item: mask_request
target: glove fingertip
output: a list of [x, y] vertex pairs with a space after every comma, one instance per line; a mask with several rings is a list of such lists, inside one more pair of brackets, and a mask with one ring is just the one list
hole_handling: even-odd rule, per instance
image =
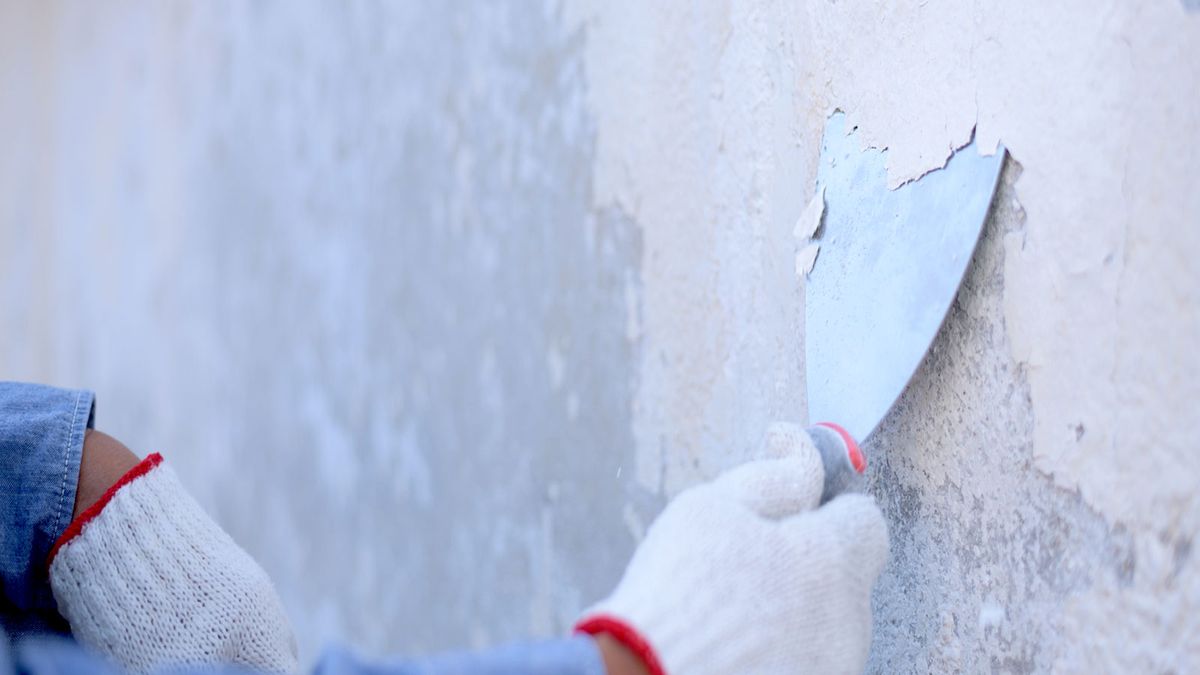
[[846, 560], [862, 578], [864, 582], [873, 585], [885, 566], [889, 550], [888, 526], [874, 499], [869, 495], [852, 493], [839, 496], [823, 507], [824, 515], [832, 520], [838, 537], [841, 542]]
[[794, 422], [776, 422], [771, 424], [764, 435], [759, 454], [762, 458], [775, 459], [794, 457], [805, 453], [805, 451], [815, 452], [816, 448], [804, 427]]
[[714, 481], [714, 487], [729, 495], [760, 516], [768, 518], [780, 518], [815, 508], [819, 502], [824, 480], [823, 466], [815, 452], [810, 455], [802, 455], [780, 459], [766, 459], [747, 463], [728, 472]]

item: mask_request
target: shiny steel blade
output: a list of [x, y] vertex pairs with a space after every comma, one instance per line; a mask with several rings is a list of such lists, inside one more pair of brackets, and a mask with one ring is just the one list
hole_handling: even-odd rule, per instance
[[818, 172], [818, 191], [824, 186], [825, 214], [819, 236], [820, 251], [807, 282], [805, 335], [809, 422], [830, 421], [841, 425], [860, 441], [865, 443], [904, 389], [932, 343], [954, 299], [982, 231], [1003, 162], [1003, 148], [991, 156], [979, 156], [973, 143], [955, 153], [946, 166], [895, 190], [887, 190], [884, 153], [873, 149], [862, 150], [860, 138], [846, 134], [844, 116], [838, 112], [827, 122]]

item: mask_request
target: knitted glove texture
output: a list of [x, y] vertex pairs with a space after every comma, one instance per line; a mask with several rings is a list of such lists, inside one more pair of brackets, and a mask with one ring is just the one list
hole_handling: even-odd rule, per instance
[[865, 667], [871, 635], [871, 592], [885, 562], [888, 548], [886, 526], [871, 496], [846, 493], [818, 509], [824, 477], [820, 456], [802, 427], [777, 423], [766, 436], [764, 458], [736, 468], [710, 483], [689, 489], [673, 500], [649, 529], [613, 594], [583, 615], [578, 627], [587, 632], [612, 621], [629, 627], [649, 645], [664, 672], [676, 675], [740, 673], [858, 673]]
[[185, 490], [171, 469], [153, 454], [131, 473], [93, 514], [83, 514], [80, 525], [72, 525], [52, 554], [49, 579], [60, 611], [70, 624], [75, 638], [134, 672], [181, 664], [236, 664], [265, 671], [294, 672], [297, 668], [296, 646], [283, 608], [265, 571], [212, 520]]

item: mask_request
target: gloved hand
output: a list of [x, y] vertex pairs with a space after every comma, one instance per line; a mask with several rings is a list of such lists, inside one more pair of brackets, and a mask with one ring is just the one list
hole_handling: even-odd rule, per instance
[[607, 633], [641, 656], [650, 671], [685, 675], [727, 673], [858, 673], [864, 669], [871, 638], [871, 590], [885, 563], [888, 548], [886, 526], [871, 496], [847, 493], [818, 508], [824, 477], [821, 459], [809, 436], [797, 425], [777, 424], [766, 435], [764, 459], [744, 464], [709, 483], [686, 490], [673, 500], [651, 526], [612, 595], [584, 614], [576, 629], [586, 633]]
[[61, 614], [68, 620], [75, 638], [134, 672], [187, 664], [236, 664], [259, 670], [290, 673], [298, 669], [296, 647], [286, 615], [266, 573], [200, 508], [157, 454], [142, 461], [72, 523], [51, 552], [49, 569], [51, 586]]

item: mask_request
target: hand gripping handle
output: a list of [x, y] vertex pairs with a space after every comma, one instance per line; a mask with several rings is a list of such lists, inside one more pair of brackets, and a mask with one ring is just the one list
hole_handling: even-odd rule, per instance
[[821, 501], [821, 505], [844, 492], [861, 490], [864, 483], [863, 475], [866, 469], [866, 461], [865, 456], [851, 435], [843, 428], [833, 423], [821, 422], [806, 430], [820, 454], [824, 466], [825, 477]]

